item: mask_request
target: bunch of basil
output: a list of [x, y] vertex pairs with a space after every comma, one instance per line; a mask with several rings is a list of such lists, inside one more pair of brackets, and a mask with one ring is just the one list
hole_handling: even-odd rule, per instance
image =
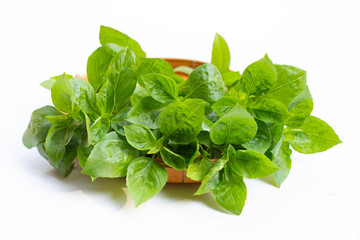
[[243, 73], [229, 71], [230, 59], [229, 49], [224, 39], [216, 33], [213, 46], [211, 64], [204, 64], [195, 69], [184, 69], [190, 72], [187, 82], [177, 75], [169, 64], [163, 59], [147, 58], [139, 44], [128, 36], [112, 28], [100, 26], [100, 42], [102, 46], [95, 50], [87, 60], [87, 81], [64, 74], [43, 82], [43, 86], [51, 90], [51, 98], [55, 107], [46, 106], [34, 111], [27, 129], [23, 136], [23, 144], [29, 148], [36, 147], [41, 155], [64, 177], [72, 171], [76, 155], [84, 174], [90, 175], [93, 180], [99, 177], [126, 177], [127, 187], [137, 206], [151, 198], [161, 190], [167, 181], [167, 170], [154, 159], [160, 158], [169, 166], [178, 170], [186, 170], [189, 178], [202, 182], [195, 195], [203, 194], [211, 191], [220, 205], [234, 214], [240, 214], [244, 205], [247, 193], [243, 178], [261, 178], [271, 174], [279, 187], [290, 172], [292, 148], [300, 153], [314, 153], [324, 151], [341, 142], [331, 127], [319, 118], [310, 115], [313, 108], [313, 101], [306, 83], [306, 72], [293, 66], [273, 64], [267, 55], [247, 67]]

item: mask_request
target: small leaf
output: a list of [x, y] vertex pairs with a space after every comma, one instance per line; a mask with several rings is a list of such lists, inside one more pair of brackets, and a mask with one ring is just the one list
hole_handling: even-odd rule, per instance
[[92, 142], [91, 144], [99, 141], [105, 136], [108, 131], [110, 127], [110, 120], [107, 118], [101, 117], [97, 119], [96, 120], [90, 128], [88, 134], [91, 136]]
[[285, 105], [278, 101], [273, 99], [259, 98], [248, 108], [250, 108], [252, 113], [254, 117], [264, 122], [269, 123], [282, 123], [288, 118], [289, 114]]
[[168, 148], [164, 146], [163, 146], [160, 151], [161, 157], [164, 162], [165, 163], [172, 168], [178, 170], [185, 170], [185, 169], [187, 165], [185, 158], [180, 155], [175, 153]]
[[291, 167], [291, 158], [290, 158], [292, 151], [289, 147], [289, 143], [284, 141], [281, 146], [279, 151], [277, 155], [275, 156], [273, 161], [280, 169], [273, 173], [273, 177], [277, 187], [279, 187], [289, 174]]
[[298, 127], [302, 125], [306, 119], [308, 117], [309, 117], [313, 109], [313, 100], [308, 87], [306, 86], [302, 92], [299, 95], [295, 97], [291, 103], [290, 103], [288, 108], [290, 116], [286, 121], [285, 124], [290, 127]]
[[52, 101], [55, 107], [59, 110], [63, 112], [70, 113], [72, 113], [74, 109], [73, 96], [73, 92], [72, 87], [69, 80], [66, 76], [65, 73], [63, 76], [58, 78], [55, 82], [51, 89], [51, 95]]
[[188, 75], [192, 73], [191, 72], [195, 69], [187, 66], [177, 66], [179, 67], [175, 67], [173, 70], [173, 72], [177, 73], [176, 72], [184, 73]]
[[193, 180], [197, 181], [201, 181], [210, 170], [211, 168], [214, 164], [211, 160], [204, 156], [204, 157], [196, 159], [191, 163], [187, 169], [187, 177]]
[[265, 123], [261, 121], [257, 120], [256, 121], [258, 128], [257, 132], [254, 138], [253, 138], [249, 141], [241, 145], [244, 147], [248, 150], [251, 150], [264, 154], [270, 146], [271, 144], [271, 135], [270, 131]]
[[238, 82], [239, 82], [241, 78], [241, 74], [237, 71], [238, 72], [226, 72], [222, 74], [222, 78], [225, 84], [225, 86], [229, 88], [233, 86]]
[[69, 80], [72, 90], [73, 93], [72, 98], [73, 103], [82, 110], [86, 113], [92, 118], [96, 117], [95, 108], [95, 92], [91, 85], [83, 79], [74, 78]]
[[123, 136], [125, 136], [124, 128], [122, 128], [126, 125], [130, 125], [131, 123], [126, 120], [126, 117], [131, 108], [129, 107], [128, 107], [120, 110], [119, 112], [115, 114], [111, 120], [111, 128], [112, 128], [119, 134]]
[[217, 100], [212, 106], [212, 107], [220, 117], [224, 116], [227, 113], [237, 104], [240, 105], [242, 104], [241, 100], [237, 98], [228, 96], [226, 96]]
[[126, 184], [130, 194], [134, 201], [136, 207], [145, 202], [161, 191], [167, 181], [167, 172], [165, 168], [155, 161], [151, 159], [143, 157], [136, 159], [129, 165], [128, 172], [126, 179]]
[[150, 130], [146, 127], [142, 125], [136, 124], [131, 124], [133, 125], [128, 125], [124, 126], [125, 134], [127, 140], [130, 145], [137, 149], [142, 151], [149, 150], [154, 147], [161, 147], [157, 145], [157, 141], [156, 139]]
[[173, 69], [171, 65], [166, 61], [162, 59], [158, 58], [147, 58], [142, 61], [137, 70], [137, 78], [139, 82], [139, 83], [142, 87], [146, 87], [142, 81], [140, 76], [145, 74], [152, 73], [160, 73], [170, 77], [173, 75]]
[[140, 76], [140, 78], [146, 89], [151, 97], [152, 97], [157, 101], [161, 103], [168, 104], [172, 102], [177, 98], [178, 94], [178, 89], [175, 81], [171, 78], [165, 75], [158, 73], [148, 73], [150, 74], [145, 74]]
[[110, 115], [113, 113], [115, 105], [115, 89], [114, 87], [108, 79], [102, 86], [100, 89], [100, 90], [96, 97], [96, 103], [100, 111], [102, 116], [106, 115]]
[[215, 65], [219, 70], [221, 74], [222, 74], [229, 71], [230, 61], [230, 53], [229, 48], [226, 42], [223, 37], [216, 33], [213, 44], [212, 55], [211, 63]]

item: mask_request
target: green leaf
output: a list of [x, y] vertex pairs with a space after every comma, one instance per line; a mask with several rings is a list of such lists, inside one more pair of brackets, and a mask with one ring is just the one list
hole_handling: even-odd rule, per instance
[[277, 187], [279, 187], [289, 174], [291, 167], [291, 158], [290, 158], [292, 151], [289, 147], [289, 143], [284, 141], [282, 144], [278, 153], [274, 158], [273, 163], [280, 168], [280, 169], [273, 173], [273, 177]]
[[287, 110], [286, 106], [279, 101], [273, 99], [259, 98], [257, 99], [256, 99], [254, 103], [250, 105], [250, 109], [253, 114], [254, 117], [264, 122], [269, 123], [282, 123], [288, 118], [289, 114]]
[[272, 89], [267, 93], [266, 97], [274, 99], [280, 101], [287, 107], [292, 100], [305, 88], [306, 84], [306, 72], [303, 70], [292, 66], [284, 65], [275, 65], [276, 70], [277, 74], [277, 80]]
[[214, 102], [225, 95], [225, 86], [220, 73], [218, 69], [214, 65], [210, 64], [203, 64], [195, 69], [189, 76], [187, 81], [188, 89], [186, 93], [188, 98], [195, 98], [202, 99], [207, 102]]
[[286, 140], [290, 143], [294, 150], [298, 151], [298, 152], [307, 154], [321, 152], [325, 151], [334, 146], [342, 142], [336, 134], [334, 130], [324, 121], [314, 116], [309, 116], [300, 127], [294, 128], [285, 128], [285, 136]]
[[226, 96], [217, 100], [212, 106], [212, 107], [220, 117], [224, 116], [227, 113], [237, 104], [240, 105], [242, 104], [240, 99], [234, 97]]
[[162, 59], [158, 58], [147, 58], [142, 61], [137, 70], [137, 76], [139, 83], [142, 87], [146, 87], [145, 86], [140, 76], [145, 74], [154, 73], [160, 73], [170, 77], [173, 75], [173, 69], [171, 65], [166, 61]]
[[200, 155], [199, 151], [199, 146], [197, 142], [198, 141], [194, 141], [190, 143], [185, 145], [186, 144], [178, 144], [173, 142], [169, 142], [168, 144], [161, 148], [161, 149], [160, 153], [165, 163], [175, 169], [180, 170], [185, 170], [185, 169], [194, 159]]
[[255, 95], [261, 95], [265, 93], [270, 91], [273, 87], [277, 80], [277, 76], [275, 67], [270, 59], [269, 59], [267, 53], [263, 58], [251, 64], [245, 69], [241, 78], [241, 83], [242, 91], [248, 95], [246, 96]]
[[151, 129], [155, 129], [159, 126], [157, 126], [157, 122], [159, 115], [162, 110], [166, 105], [155, 100], [150, 96], [148, 96], [143, 98], [138, 102], [135, 105], [129, 112], [127, 115], [126, 120], [132, 123], [139, 124], [141, 124]]
[[179, 66], [175, 68], [174, 67], [173, 72], [177, 72], [184, 73], [188, 75], [192, 73], [191, 72], [195, 69], [194, 68], [186, 66]]
[[273, 156], [275, 156], [277, 155], [280, 148], [281, 147], [284, 133], [284, 124], [282, 123], [280, 124], [275, 124], [270, 127], [271, 137], [271, 145], [269, 149], [271, 152]]
[[309, 117], [313, 109], [313, 100], [308, 87], [306, 86], [302, 92], [299, 95], [295, 97], [291, 103], [290, 103], [288, 108], [290, 116], [286, 121], [285, 124], [290, 127], [298, 127], [302, 125], [306, 119], [308, 117]]
[[[40, 85], [45, 88], [49, 90], [51, 90], [51, 89], [53, 85], [57, 79], [63, 76], [63, 73], [62, 75], [51, 77], [50, 79], [43, 81]], [[73, 78], [73, 76], [71, 75], [65, 74], [65, 76], [69, 79]]]
[[155, 161], [151, 159], [143, 157], [135, 160], [129, 165], [127, 178], [126, 179], [126, 184], [129, 191], [130, 195], [134, 201], [136, 207], [145, 202], [162, 190], [167, 181], [167, 172], [165, 168]]
[[49, 158], [49, 162], [56, 168], [58, 168], [65, 155], [66, 147], [66, 146], [70, 141], [72, 138], [74, 132], [74, 128], [73, 126], [53, 125], [50, 129], [47, 135], [45, 142], [45, 148]]
[[257, 125], [255, 121], [247, 111], [242, 108], [238, 105], [235, 105], [232, 109], [216, 122], [213, 125], [210, 131], [210, 135], [212, 142], [218, 145], [229, 144], [241, 144], [249, 141], [256, 135], [257, 129]]
[[111, 127], [119, 134], [123, 136], [125, 136], [124, 128], [122, 128], [126, 125], [130, 125], [131, 123], [126, 120], [125, 120], [127, 115], [131, 108], [129, 107], [121, 109], [111, 120]]
[[228, 161], [228, 159], [226, 158], [221, 158], [214, 164], [210, 170], [205, 176], [202, 181], [200, 186], [196, 193], [193, 194], [195, 195], [199, 195], [212, 191], [217, 185], [220, 181], [220, 177], [219, 172], [220, 171], [225, 167], [225, 165]]
[[139, 152], [128, 144], [125, 138], [120, 136], [115, 132], [110, 132], [103, 137], [98, 143], [96, 143], [87, 160], [85, 166], [82, 171], [82, 173], [89, 175], [92, 177], [107, 177], [111, 178], [122, 177], [126, 176], [128, 165], [135, 159], [139, 156]]
[[110, 127], [110, 121], [108, 118], [102, 117], [97, 118], [95, 121], [91, 126], [89, 130], [88, 134], [91, 138], [90, 144], [95, 143], [99, 141], [105, 136], [108, 131]]
[[79, 164], [81, 168], [84, 168], [88, 158], [92, 151], [94, 147], [94, 145], [91, 145], [87, 147], [83, 145], [80, 145], [77, 151], [77, 156]]
[[226, 87], [230, 88], [231, 87], [235, 84], [236, 84], [236, 82], [240, 81], [241, 77], [241, 75], [238, 71], [236, 72], [226, 72], [222, 74], [222, 78], [224, 82]]
[[114, 55], [106, 50], [104, 47], [100, 47], [94, 51], [89, 57], [87, 63], [87, 77], [89, 82], [92, 86], [96, 93], [97, 92], [98, 92], [102, 85], [106, 80], [105, 78], [104, 78], [110, 63]]
[[257, 132], [254, 138], [253, 138], [249, 141], [241, 145], [248, 150], [251, 150], [264, 154], [270, 146], [271, 144], [271, 134], [269, 129], [265, 123], [261, 121], [257, 120], [256, 121], [258, 128]]
[[48, 132], [52, 125], [53, 124], [49, 122], [46, 117], [49, 116], [56, 116], [63, 115], [53, 107], [51, 106], [46, 106], [36, 110], [32, 113], [30, 121], [26, 130], [24, 134], [23, 135], [22, 140], [25, 147], [30, 148], [34, 147], [39, 144], [39, 143], [44, 141], [48, 133]]
[[149, 73], [147, 74], [140, 75], [140, 77], [141, 81], [149, 94], [152, 97], [157, 101], [161, 103], [168, 104], [172, 102], [177, 98], [178, 94], [178, 89], [175, 81], [171, 78], [163, 74], [157, 73]]
[[147, 96], [149, 96], [149, 95], [146, 89], [142, 87], [138, 86], [136, 86], [135, 90], [132, 96], [130, 97], [131, 105], [133, 105], [133, 107], [137, 103], [142, 99]]
[[164, 146], [163, 146], [160, 151], [161, 157], [164, 162], [165, 163], [172, 168], [178, 170], [185, 170], [185, 169], [187, 165], [185, 158], [180, 155], [175, 153], [168, 148]]
[[216, 33], [213, 44], [212, 54], [211, 63], [216, 66], [219, 70], [221, 74], [222, 74], [229, 71], [230, 61], [230, 53], [229, 48], [226, 42], [223, 37]]
[[150, 130], [146, 127], [142, 125], [138, 124], [131, 124], [133, 125], [128, 125], [124, 126], [125, 134], [127, 140], [130, 145], [137, 149], [142, 151], [149, 150], [152, 148], [160, 148], [160, 146], [158, 146], [156, 138], [154, 136]]
[[199, 99], [188, 99], [183, 102], [178, 101], [171, 104], [166, 107], [160, 114], [158, 120], [158, 126], [160, 130], [165, 136], [164, 138], [168, 138], [178, 143], [187, 144], [194, 140], [202, 128], [202, 124], [205, 110], [204, 109], [207, 103]]
[[115, 88], [115, 112], [119, 111], [129, 99], [133, 93], [135, 89], [137, 80], [136, 79], [136, 72], [137, 68], [135, 60], [130, 51], [128, 47], [120, 51], [115, 55], [110, 63], [107, 71], [105, 76]]
[[211, 168], [214, 164], [211, 160], [204, 156], [201, 158], [195, 159], [189, 166], [187, 169], [187, 177], [193, 180], [197, 181], [201, 181], [210, 170]]
[[115, 105], [115, 89], [111, 82], [108, 79], [102, 86], [100, 89], [100, 90], [96, 97], [96, 103], [100, 111], [102, 116], [106, 115], [110, 115], [113, 113]]
[[140, 45], [134, 40], [128, 36], [112, 28], [104, 26], [100, 26], [100, 32], [99, 36], [100, 42], [103, 45], [109, 43], [113, 43], [118, 45], [124, 48], [129, 46], [129, 49], [135, 53], [138, 59], [143, 58], [147, 57], [146, 56], [145, 52], [141, 49]]
[[72, 99], [73, 103], [90, 116], [96, 116], [95, 109], [95, 94], [94, 90], [90, 84], [84, 80], [82, 79], [74, 78], [69, 80], [70, 83], [72, 88], [73, 96], [72, 94]]
[[73, 96], [73, 92], [72, 87], [69, 80], [64, 73], [63, 76], [58, 78], [55, 82], [51, 89], [51, 95], [52, 101], [55, 107], [59, 110], [63, 112], [70, 113], [72, 113], [74, 109]]
[[200, 132], [197, 137], [199, 143], [206, 146], [206, 147], [210, 148], [210, 135], [208, 131], [200, 131]]
[[264, 155], [254, 151], [250, 150], [236, 150], [236, 158], [229, 161], [227, 165], [233, 173], [239, 176], [243, 176], [247, 178], [262, 178], [267, 176], [273, 173], [279, 169], [273, 162]]
[[218, 203], [220, 205], [227, 210], [236, 215], [240, 215], [245, 204], [246, 197], [247, 195], [247, 191], [246, 186], [242, 178], [237, 176], [228, 175], [227, 177], [223, 176], [222, 179], [214, 189], [212, 192], [215, 197], [215, 199]]

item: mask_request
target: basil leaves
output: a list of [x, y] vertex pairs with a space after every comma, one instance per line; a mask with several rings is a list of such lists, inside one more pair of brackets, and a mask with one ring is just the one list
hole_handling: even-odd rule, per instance
[[[64, 177], [71, 173], [76, 155], [83, 174], [89, 175], [92, 180], [101, 177], [113, 178], [126, 177], [126, 184], [136, 206], [145, 202], [161, 191], [167, 181], [168, 173], [166, 167], [186, 171], [186, 176], [201, 183], [195, 195], [211, 192], [222, 207], [237, 215], [241, 213], [247, 196], [247, 190], [244, 179], [262, 178], [271, 175], [279, 188], [290, 172], [292, 150], [307, 154], [324, 151], [342, 142], [332, 128], [322, 120], [311, 115], [313, 108], [313, 100], [306, 82], [306, 71], [292, 66], [274, 64], [267, 55], [246, 67], [243, 73], [230, 71], [230, 50], [224, 38], [216, 34], [214, 39], [211, 62], [195, 68], [176, 66], [175, 71], [167, 61], [157, 58], [146, 58], [146, 54], [134, 39], [110, 27], [100, 26], [100, 45], [89, 57], [87, 63], [87, 81], [65, 74], [53, 77], [40, 84], [51, 91], [51, 98], [54, 106], [45, 106], [34, 111], [22, 140], [27, 148], [37, 147], [40, 154]], [[189, 74], [187, 81], [174, 72]]]

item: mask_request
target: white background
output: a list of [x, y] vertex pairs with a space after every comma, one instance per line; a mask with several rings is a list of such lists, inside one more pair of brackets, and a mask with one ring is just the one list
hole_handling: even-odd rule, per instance
[[[360, 203], [359, 110], [360, 28], [359, 1], [209, 1], [34, 1], [0, 1], [0, 105], [1, 109], [0, 140], [1, 157], [0, 172], [0, 239], [209, 239], [360, 239]], [[344, 143], [326, 152], [313, 155], [293, 154], [293, 166], [289, 177], [279, 190], [264, 180], [246, 180], [248, 195], [243, 213], [239, 216], [228, 214], [218, 207], [211, 195], [195, 197], [196, 185], [167, 185], [160, 194], [139, 207], [135, 208], [122, 179], [99, 179], [92, 184], [89, 177], [79, 173], [78, 166], [68, 178], [62, 179], [35, 150], [28, 150], [22, 145], [21, 138], [33, 110], [50, 103], [50, 92], [38, 86], [42, 81], [64, 72], [71, 74], [85, 73], [87, 58], [99, 45], [98, 33], [100, 24], [116, 28], [137, 40], [149, 57], [175, 57], [210, 61], [214, 32], [220, 33], [228, 42], [232, 56], [231, 69], [243, 71], [247, 65], [268, 53], [273, 62], [290, 64], [307, 70], [309, 86], [315, 102], [313, 114], [325, 120], [333, 127]]]

